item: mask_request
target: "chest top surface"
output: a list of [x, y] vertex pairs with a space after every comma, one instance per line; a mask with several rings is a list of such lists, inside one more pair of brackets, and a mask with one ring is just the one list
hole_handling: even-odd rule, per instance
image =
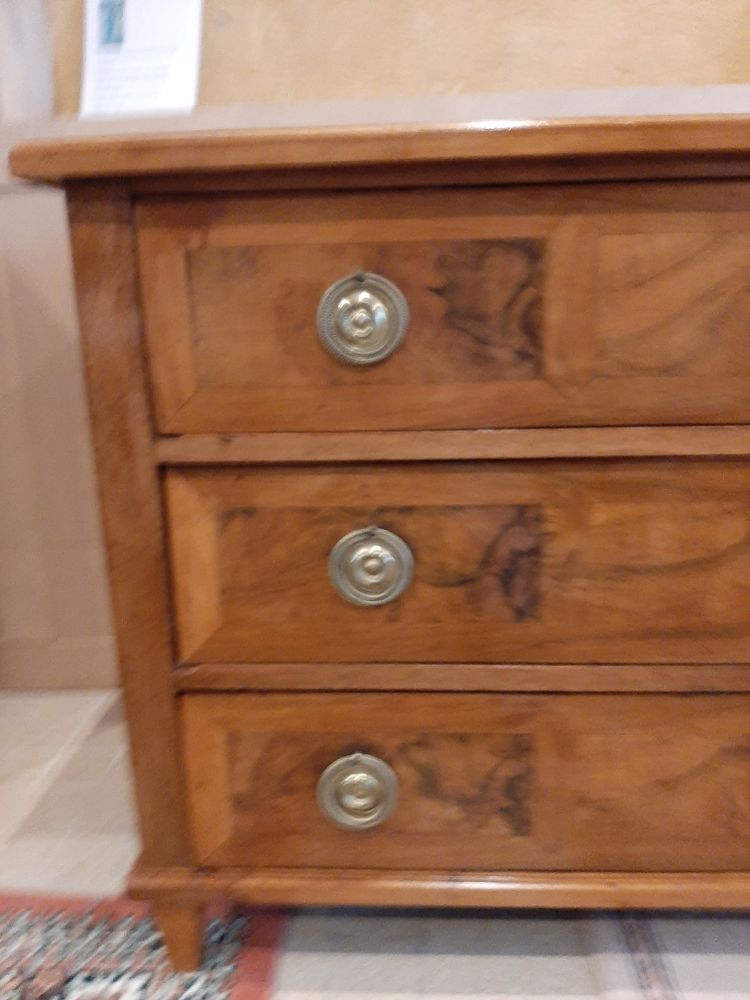
[[21, 144], [11, 154], [11, 169], [17, 176], [49, 182], [99, 178], [252, 174], [297, 173], [324, 168], [403, 167], [426, 170], [439, 166], [457, 168], [473, 163], [493, 166], [491, 181], [550, 181], [622, 177], [745, 176], [750, 172], [750, 116], [710, 116], [519, 121], [495, 120], [435, 125], [427, 124], [171, 133], [34, 141]]

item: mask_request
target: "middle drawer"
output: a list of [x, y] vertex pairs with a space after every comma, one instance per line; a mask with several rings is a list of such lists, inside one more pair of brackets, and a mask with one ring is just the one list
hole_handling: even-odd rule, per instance
[[750, 637], [750, 464], [743, 460], [630, 460], [626, 459], [282, 468], [169, 469], [166, 489], [180, 661], [185, 662], [436, 662], [620, 663], [743, 662]]

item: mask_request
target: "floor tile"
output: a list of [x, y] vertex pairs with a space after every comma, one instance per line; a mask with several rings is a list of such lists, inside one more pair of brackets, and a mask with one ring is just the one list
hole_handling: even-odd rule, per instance
[[0, 892], [55, 892], [54, 886], [59, 874], [59, 860], [62, 850], [62, 842], [59, 837], [52, 835], [45, 837], [21, 838], [0, 847]]
[[52, 778], [41, 790], [0, 852], [0, 888], [17, 891], [45, 889], [52, 892], [80, 894], [116, 894], [122, 891], [125, 877], [137, 853], [137, 845], [131, 777], [127, 755], [125, 724], [119, 702], [111, 699], [102, 703], [88, 728], [59, 763]]
[[690, 1000], [694, 997], [703, 1000], [747, 1000], [750, 994], [750, 919], [745, 915], [719, 914], [705, 913], [692, 915], [676, 914], [655, 916], [649, 921], [666, 974], [678, 995], [685, 1000]]
[[131, 835], [67, 836], [50, 835], [19, 837], [0, 848], [0, 891], [17, 892], [43, 892], [84, 896], [115, 895], [122, 893], [127, 874], [137, 854], [137, 839]]
[[131, 775], [127, 752], [125, 721], [118, 701], [110, 706], [90, 732], [72, 753], [51, 784], [40, 796], [16, 830], [14, 837], [49, 835], [67, 836], [136, 835]]
[[583, 949], [579, 916], [463, 913], [454, 916], [420, 912], [394, 914], [326, 911], [298, 915], [290, 926], [278, 973], [275, 997], [279, 1000], [373, 998], [470, 998], [477, 1000], [544, 1000], [550, 996], [573, 1000], [598, 996]]
[[0, 844], [8, 840], [66, 764], [71, 754], [116, 698], [112, 692], [80, 692], [45, 694], [5, 693], [0, 694]]
[[[623, 932], [620, 919], [616, 913], [605, 911], [593, 911], [582, 916], [580, 927], [583, 950], [587, 957], [588, 967], [595, 989], [595, 996], [611, 1000], [633, 1000], [640, 997], [641, 993], [635, 968]], [[651, 1000], [664, 1000], [657, 997]]]

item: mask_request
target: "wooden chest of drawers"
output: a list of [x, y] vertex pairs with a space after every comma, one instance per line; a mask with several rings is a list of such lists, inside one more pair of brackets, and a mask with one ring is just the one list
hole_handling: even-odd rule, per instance
[[13, 154], [17, 174], [66, 184], [104, 518], [143, 843], [130, 891], [152, 901], [178, 967], [197, 963], [202, 903], [217, 892], [250, 903], [378, 905], [748, 907], [750, 897], [750, 122], [741, 118], [519, 126], [251, 133], [25, 145]]

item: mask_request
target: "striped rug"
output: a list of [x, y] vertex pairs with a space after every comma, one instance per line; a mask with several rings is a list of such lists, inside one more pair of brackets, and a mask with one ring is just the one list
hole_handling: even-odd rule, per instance
[[145, 905], [120, 899], [99, 901], [36, 897], [0, 896], [0, 1000], [268, 1000], [272, 995], [273, 972], [286, 918], [282, 913], [267, 911], [209, 913], [204, 939], [204, 956], [201, 970], [193, 974], [172, 974], [161, 939]]

